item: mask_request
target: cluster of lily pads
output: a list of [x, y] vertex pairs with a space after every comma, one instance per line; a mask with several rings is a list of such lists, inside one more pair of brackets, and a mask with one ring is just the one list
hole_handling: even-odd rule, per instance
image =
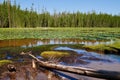
[[37, 39], [71, 39], [75, 38], [73, 39], [89, 40], [107, 40], [116, 39], [120, 38], [120, 29], [118, 28], [6, 28], [8, 29], [4, 28], [1, 28], [0, 31], [0, 40], [11, 39], [30, 39], [28, 38]]

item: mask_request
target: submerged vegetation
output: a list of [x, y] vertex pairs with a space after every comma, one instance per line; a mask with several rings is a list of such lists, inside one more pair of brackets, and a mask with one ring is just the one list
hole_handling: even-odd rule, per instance
[[[96, 13], [95, 11], [86, 13], [78, 12], [80, 11], [71, 13], [69, 12], [55, 12], [52, 14], [45, 9], [43, 9], [41, 13], [37, 13], [33, 7], [33, 3], [30, 10], [27, 9], [27, 8], [24, 10], [22, 10], [20, 5], [16, 5], [16, 4], [15, 0], [13, 4], [12, 5], [9, 1], [4, 0], [3, 3], [0, 3], [0, 40], [22, 39], [72, 39], [91, 40], [115, 40], [120, 39], [120, 15], [114, 15], [103, 13]], [[105, 53], [111, 53], [115, 52], [116, 53], [120, 53], [120, 43], [118, 40], [117, 42], [107, 45], [103, 44], [90, 46], [85, 46], [78, 44], [61, 44], [45, 45], [34, 47], [3, 47], [3, 46], [0, 48], [0, 66], [7, 63], [11, 63], [11, 61], [7, 60], [1, 60], [2, 59], [6, 59], [8, 55], [10, 59], [13, 57], [17, 58], [20, 57], [19, 53], [23, 51], [27, 52], [28, 51], [32, 51], [32, 52], [37, 54], [42, 52], [44, 52], [40, 55], [46, 58], [50, 57], [49, 56], [55, 57], [59, 58], [58, 57], [68, 56], [70, 55], [66, 52], [51, 51], [56, 47], [61, 46], [66, 46], [74, 48], [79, 48], [77, 49], [83, 48], [95, 51], [101, 51]]]
[[29, 38], [36, 39], [71, 39], [75, 38], [73, 39], [89, 40], [107, 40], [116, 39], [120, 38], [120, 28], [10, 28], [12, 29], [6, 28], [1, 28], [0, 31], [0, 40], [11, 39], [31, 39]]
[[50, 45], [44, 45], [33, 47], [23, 48], [25, 47], [6, 47], [0, 48], [0, 59], [12, 58], [13, 57], [17, 58], [20, 57], [20, 53], [23, 52], [33, 51], [32, 52], [33, 54], [38, 55], [43, 52], [46, 51], [53, 51], [54, 48], [62, 46], [68, 47], [75, 48], [79, 49], [82, 48], [83, 45], [79, 44], [52, 44]]
[[75, 48], [79, 49], [82, 48], [83, 45], [81, 44], [53, 44], [49, 45], [44, 45], [33, 47], [25, 47], [27, 48], [21, 47], [6, 47], [0, 48], [0, 54], [4, 53], [3, 54], [4, 55], [0, 55], [0, 57], [4, 57], [7, 55], [5, 53], [12, 53], [12, 55], [21, 53], [22, 51], [27, 52], [28, 51], [32, 51], [34, 53], [39, 53], [45, 51], [51, 51], [55, 48], [61, 46], [66, 47]]
[[[23, 52], [33, 51], [31, 52], [35, 55], [41, 55], [39, 54], [47, 51], [49, 51], [48, 54], [49, 52], [48, 56], [50, 56], [50, 54], [51, 54], [53, 57], [54, 53], [52, 55], [51, 52], [52, 50], [53, 52], [55, 48], [60, 47], [68, 47], [76, 49], [84, 49], [92, 51], [101, 52], [104, 54], [116, 54], [120, 55], [119, 52], [120, 54], [120, 44], [119, 40], [111, 44], [105, 45], [106, 44], [93, 45], [89, 46], [81, 44], [55, 44], [43, 45], [32, 47], [1, 47], [0, 50], [0, 59], [9, 59], [16, 60], [20, 58], [18, 57], [21, 57], [20, 53]], [[74, 52], [64, 51], [59, 51], [62, 52], [67, 52], [71, 54], [69, 55], [74, 54], [75, 56]]]
[[[31, 51], [34, 56], [38, 58], [40, 58], [44, 60], [49, 60], [49, 62], [56, 63], [59, 59], [61, 64], [73, 66], [81, 66], [81, 64], [86, 64], [90, 63], [94, 61], [98, 61], [108, 62], [112, 62], [112, 60], [100, 56], [93, 53], [90, 53], [85, 50], [100, 52], [104, 54], [115, 54], [120, 55], [120, 14], [116, 15], [109, 14], [103, 13], [97, 13], [94, 11], [86, 13], [78, 12], [80, 11], [74, 12], [56, 12], [56, 11], [52, 14], [45, 9], [43, 9], [41, 13], [38, 13], [35, 8], [34, 10], [33, 3], [30, 10], [26, 8], [25, 10], [22, 10], [20, 5], [16, 5], [16, 0], [11, 4], [9, 1], [11, 0], [4, 0], [3, 3], [0, 3], [0, 43], [4, 43], [0, 45], [0, 67], [1, 69], [0, 74], [1, 76], [2, 72], [5, 68], [1, 68], [5, 66], [10, 63], [14, 64], [19, 63], [20, 67], [19, 65], [16, 71], [26, 73], [22, 75], [27, 79], [31, 78], [31, 73], [29, 68], [33, 69], [31, 67], [27, 67], [25, 68], [23, 64], [29, 64], [31, 63], [31, 59], [29, 56], [25, 55], [20, 55], [21, 52], [27, 52]], [[92, 45], [83, 45], [87, 42], [84, 42], [86, 40], [93, 41], [92, 43], [96, 41], [112, 41], [115, 43]], [[42, 76], [46, 76], [40, 72], [44, 70], [43, 69], [39, 71], [40, 73], [36, 72], [36, 69], [34, 69], [35, 75], [39, 76], [38, 80]], [[83, 41], [83, 44], [78, 42], [74, 43], [75, 41], [71, 42], [70, 39], [79, 40]], [[58, 40], [58, 43], [53, 44], [51, 43], [54, 42], [49, 40], [54, 39]], [[63, 44], [62, 45], [60, 41], [61, 39], [65, 40], [69, 40], [69, 43], [62, 40]], [[24, 41], [24, 39], [28, 39], [24, 42], [20, 41], [16, 42], [14, 41], [17, 40], [22, 40]], [[56, 49], [60, 47], [67, 48], [62, 50]], [[104, 66], [105, 65], [101, 62], [97, 64]], [[42, 40], [42, 45], [41, 42], [37, 42], [37, 40]], [[93, 66], [97, 65], [96, 62], [95, 62]], [[10, 77], [13, 75], [6, 74]], [[12, 39], [13, 43], [9, 41]], [[46, 43], [50, 41], [51, 44]], [[40, 45], [33, 45], [37, 43]], [[47, 71], [48, 76], [49, 78], [49, 74]], [[20, 77], [21, 77], [21, 73], [20, 73]], [[8, 41], [8, 43], [5, 42]], [[19, 75], [16, 76], [19, 77]], [[74, 48], [76, 49], [71, 49]], [[21, 66], [22, 63], [22, 68]], [[30, 66], [32, 65], [27, 65]], [[87, 67], [89, 66], [88, 64]]]

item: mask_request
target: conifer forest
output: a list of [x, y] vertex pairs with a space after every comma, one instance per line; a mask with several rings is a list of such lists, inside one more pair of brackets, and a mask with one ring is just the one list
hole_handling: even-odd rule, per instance
[[79, 11], [75, 12], [65, 12], [67, 11], [61, 12], [57, 12], [55, 10], [53, 14], [52, 14], [45, 9], [40, 10], [43, 12], [39, 13], [38, 12], [37, 10], [33, 8], [33, 3], [30, 10], [26, 8], [25, 10], [22, 10], [20, 5], [17, 5], [15, 1], [14, 4], [12, 4], [8, 1], [4, 1], [3, 3], [0, 3], [0, 28], [27, 28], [44, 27], [92, 27], [90, 28], [97, 27], [120, 27], [120, 14], [116, 15], [109, 14], [100, 12], [98, 13], [97, 13], [94, 11], [89, 12], [85, 13]]

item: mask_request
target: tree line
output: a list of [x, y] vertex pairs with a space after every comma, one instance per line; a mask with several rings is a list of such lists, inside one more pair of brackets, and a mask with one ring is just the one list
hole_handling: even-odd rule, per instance
[[13, 5], [12, 5], [7, 1], [2, 2], [4, 3], [0, 3], [0, 28], [16, 28], [14, 27], [20, 28], [18, 27], [23, 28], [21, 27], [26, 28], [27, 26], [27, 28], [44, 27], [120, 27], [120, 15], [115, 15], [103, 13], [96, 13], [95, 11], [86, 13], [84, 13], [77, 11], [79, 12], [74, 12], [72, 13], [64, 11], [65, 12], [60, 12], [58, 13], [54, 12], [54, 14], [50, 14], [47, 10], [43, 9], [41, 13], [38, 13], [33, 7], [33, 3], [30, 10], [27, 9], [27, 8], [24, 10], [23, 11], [20, 7], [20, 5], [16, 5], [16, 3], [15, 1]]

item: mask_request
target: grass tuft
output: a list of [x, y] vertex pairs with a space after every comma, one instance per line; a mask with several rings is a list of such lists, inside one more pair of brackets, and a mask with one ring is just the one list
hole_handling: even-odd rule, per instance
[[0, 60], [0, 66], [10, 63], [12, 63], [12, 61], [10, 60]]
[[70, 56], [70, 53], [66, 52], [54, 51], [45, 51], [40, 54], [40, 55], [45, 58], [48, 59], [52, 57], [56, 58], [60, 58], [68, 56]]
[[114, 43], [106, 45], [104, 44], [95, 45], [91, 45], [89, 46], [85, 45], [84, 48], [88, 50], [99, 51], [110, 53], [110, 52], [115, 53], [119, 53], [120, 51], [120, 41], [118, 40], [114, 42]]

